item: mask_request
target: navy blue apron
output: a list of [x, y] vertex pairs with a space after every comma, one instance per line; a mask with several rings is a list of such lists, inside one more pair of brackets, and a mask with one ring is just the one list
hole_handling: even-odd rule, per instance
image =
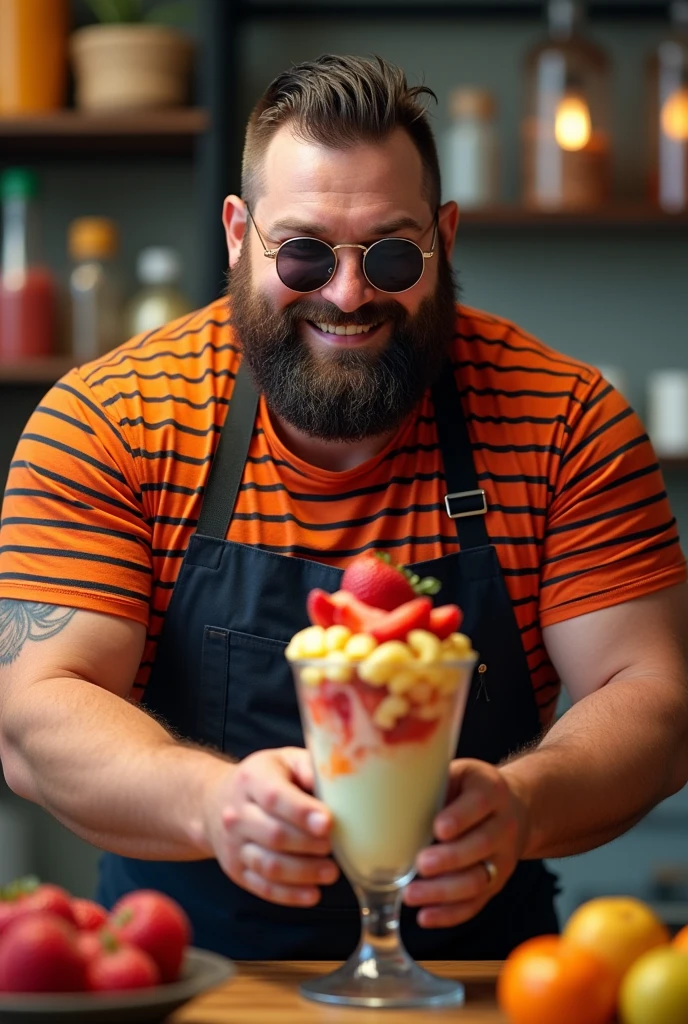
[[[306, 595], [314, 587], [337, 591], [343, 571], [312, 560], [282, 555], [226, 540], [254, 426], [258, 397], [242, 365], [208, 481], [197, 529], [191, 538], [167, 612], [152, 674], [145, 693], [145, 707], [165, 720], [176, 734], [240, 759], [260, 749], [304, 744], [293, 680], [283, 652], [292, 635], [307, 625]], [[432, 392], [447, 487], [447, 511], [457, 527], [460, 552], [411, 565], [416, 574], [440, 578], [442, 603], [456, 602], [464, 611], [463, 629], [480, 653], [456, 755], [497, 763], [540, 736], [541, 727], [520, 635], [494, 546], [490, 544], [484, 522], [485, 496], [478, 486], [462, 408], [451, 367], [447, 366]], [[194, 927], [194, 944], [239, 959], [345, 959], [353, 950], [359, 937], [359, 913], [351, 887], [343, 876], [333, 885], [322, 887], [322, 901], [314, 908], [281, 907], [262, 900], [232, 883], [213, 858], [190, 862], [144, 861], [107, 853], [101, 861], [98, 897], [107, 907], [129, 890], [151, 887], [168, 893], [185, 907]], [[554, 909], [555, 878], [540, 861], [521, 861], [503, 889], [470, 922], [448, 929], [421, 929], [416, 923], [416, 910], [403, 907], [401, 933], [409, 951], [416, 959], [502, 959], [526, 937], [559, 930]]]

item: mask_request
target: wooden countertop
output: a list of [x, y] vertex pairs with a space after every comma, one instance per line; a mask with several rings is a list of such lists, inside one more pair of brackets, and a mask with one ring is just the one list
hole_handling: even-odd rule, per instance
[[495, 961], [437, 961], [423, 965], [436, 974], [459, 979], [466, 985], [466, 1001], [465, 1006], [441, 1009], [376, 1010], [330, 1006], [305, 1000], [298, 994], [297, 987], [301, 981], [314, 975], [327, 973], [339, 964], [325, 962], [242, 962], [237, 964], [238, 973], [235, 978], [191, 1002], [167, 1018], [167, 1024], [422, 1024], [432, 1021], [454, 1021], [458, 1024], [508, 1024], [507, 1017], [497, 1009], [494, 995], [495, 983], [500, 963]]

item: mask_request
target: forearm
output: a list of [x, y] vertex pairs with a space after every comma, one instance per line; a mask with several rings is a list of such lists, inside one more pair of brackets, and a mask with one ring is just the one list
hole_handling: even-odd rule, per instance
[[38, 682], [23, 692], [20, 707], [9, 703], [4, 709], [2, 736], [3, 761], [9, 785], [20, 795], [41, 805], [74, 832], [94, 845], [127, 856], [148, 859], [189, 860], [210, 855], [201, 836], [201, 811], [208, 790], [233, 768], [223, 757], [179, 744], [158, 722], [130, 703], [92, 683], [77, 679], [65, 678]]
[[566, 856], [585, 852], [618, 837], [643, 817], [658, 802], [680, 789], [686, 780], [688, 747], [688, 710], [677, 689], [653, 680], [645, 692], [640, 680], [615, 680], [573, 706], [550, 730], [536, 749], [505, 764], [501, 770], [526, 806], [529, 823], [524, 859]]

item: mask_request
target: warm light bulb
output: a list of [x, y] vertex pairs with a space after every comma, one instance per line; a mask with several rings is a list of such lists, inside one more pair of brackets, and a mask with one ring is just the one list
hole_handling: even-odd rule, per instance
[[557, 106], [555, 118], [555, 139], [562, 149], [569, 151], [577, 151], [583, 149], [589, 142], [592, 134], [590, 110], [584, 98], [576, 94], [567, 93], [562, 97]]
[[688, 141], [688, 87], [683, 86], [670, 95], [662, 106], [660, 120], [662, 131], [669, 139], [681, 142]]

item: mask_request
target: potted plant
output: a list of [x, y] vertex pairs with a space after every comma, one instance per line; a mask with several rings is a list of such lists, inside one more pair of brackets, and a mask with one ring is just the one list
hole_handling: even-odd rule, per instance
[[160, 4], [150, 7], [141, 0], [86, 0], [99, 22], [79, 29], [71, 35], [70, 48], [75, 80], [75, 101], [79, 108], [91, 111], [114, 111], [157, 108], [183, 104], [187, 101], [192, 53], [191, 39], [176, 26], [189, 12], [189, 4], [177, 2]]

